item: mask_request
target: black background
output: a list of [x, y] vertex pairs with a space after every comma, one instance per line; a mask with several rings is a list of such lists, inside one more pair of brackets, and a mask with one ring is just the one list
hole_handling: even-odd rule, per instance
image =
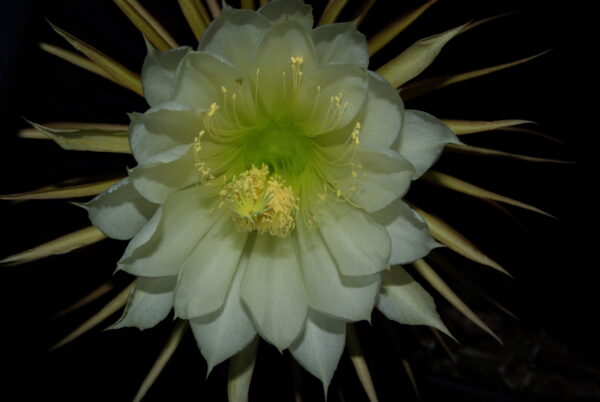
[[[554, 220], [513, 208], [509, 209], [520, 223], [482, 202], [416, 182], [408, 197], [446, 219], [512, 273], [514, 280], [441, 251], [472, 279], [519, 316], [519, 321], [502, 315], [443, 273], [444, 277], [505, 341], [503, 348], [489, 336], [474, 330], [441, 299], [436, 299], [445, 322], [462, 344], [450, 346], [460, 359], [454, 368], [426, 329], [386, 326], [381, 316], [375, 313], [372, 327], [363, 322], [357, 326], [381, 401], [415, 399], [399, 359], [404, 356], [412, 362], [423, 400], [495, 400], [502, 401], [585, 400], [600, 399], [597, 294], [597, 174], [594, 156], [597, 74], [592, 74], [593, 38], [586, 16], [592, 11], [579, 2], [446, 0], [438, 3], [400, 37], [372, 59], [372, 70], [416, 40], [464, 23], [508, 11], [519, 12], [480, 27], [453, 40], [423, 76], [460, 72], [513, 60], [551, 49], [548, 54], [523, 66], [450, 87], [408, 103], [406, 107], [424, 110], [442, 118], [490, 120], [518, 118], [537, 121], [536, 129], [565, 142], [561, 145], [524, 134], [505, 132], [477, 134], [464, 139], [470, 144], [577, 162], [569, 165], [540, 164], [446, 154], [436, 168], [498, 192], [532, 204], [558, 217]], [[139, 72], [145, 50], [141, 36], [111, 1], [35, 0], [0, 0], [0, 93], [2, 194], [24, 191], [71, 178], [106, 173], [121, 174], [134, 165], [130, 156], [64, 152], [51, 142], [17, 139], [16, 131], [27, 126], [22, 117], [38, 122], [73, 121], [128, 123], [126, 112], [146, 110], [143, 98], [38, 50], [37, 41], [70, 47], [49, 29], [44, 17]], [[142, 333], [134, 329], [104, 332], [97, 328], [64, 348], [48, 353], [47, 349], [104, 305], [118, 289], [71, 315], [55, 319], [50, 317], [109, 279], [125, 243], [108, 240], [76, 252], [17, 267], [2, 267], [3, 296], [3, 363], [10, 373], [3, 391], [13, 401], [53, 400], [70, 401], [131, 400], [168, 336], [171, 326], [170, 320]], [[85, 212], [61, 200], [2, 204], [2, 258], [87, 225]], [[226, 364], [219, 365], [205, 382], [205, 364], [189, 333], [145, 401], [225, 400]], [[284, 401], [293, 400], [291, 360], [287, 352], [282, 359], [272, 347], [262, 343], [250, 399]], [[142, 0], [181, 44], [193, 44], [193, 38], [174, 1]], [[337, 401], [340, 386], [346, 401], [366, 401], [345, 353], [330, 389], [329, 401]], [[401, 12], [418, 6], [421, 2], [380, 0], [362, 28], [369, 36]], [[304, 372], [301, 378], [304, 401], [321, 400], [319, 382]], [[121, 288], [129, 279], [124, 275], [115, 278]]]

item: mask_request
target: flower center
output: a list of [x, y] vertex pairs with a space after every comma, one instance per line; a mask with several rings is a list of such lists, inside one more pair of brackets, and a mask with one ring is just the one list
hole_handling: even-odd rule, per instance
[[243, 231], [257, 231], [262, 234], [267, 232], [273, 236], [286, 237], [295, 228], [295, 216], [298, 209], [298, 201], [289, 185], [277, 174], [270, 175], [269, 168], [265, 163], [259, 169], [254, 166], [232, 179], [219, 194], [222, 198], [221, 208], [225, 207], [232, 217], [238, 228]]

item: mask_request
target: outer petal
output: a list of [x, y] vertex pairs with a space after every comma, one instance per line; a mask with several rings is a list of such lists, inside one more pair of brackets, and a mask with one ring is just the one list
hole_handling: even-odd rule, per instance
[[227, 7], [218, 18], [213, 21], [203, 33], [198, 45], [198, 50], [208, 52], [223, 57], [244, 72], [252, 60], [253, 55], [257, 46], [265, 32], [270, 28], [271, 22], [266, 18], [260, 14], [250, 10], [240, 10]]
[[320, 64], [338, 63], [347, 64], [352, 64], [359, 67], [367, 68], [369, 61], [367, 41], [364, 35], [357, 30], [352, 22], [329, 24], [317, 28], [311, 31], [310, 34], [314, 42]]
[[192, 112], [183, 105], [171, 102], [149, 109], [145, 114], [134, 113], [130, 115], [131, 121], [129, 130], [130, 144], [133, 154], [138, 163], [157, 162], [156, 155], [162, 155], [160, 161], [167, 162], [176, 159], [179, 155], [168, 153], [171, 149], [192, 143], [194, 138], [202, 128], [202, 116]]
[[79, 204], [87, 210], [91, 223], [109, 237], [121, 240], [130, 239], [145, 225], [155, 212], [158, 206], [144, 199], [133, 187], [130, 182], [129, 178], [126, 178], [115, 184], [86, 204]]
[[411, 164], [403, 157], [397, 153], [388, 149], [376, 151], [361, 147], [358, 151], [354, 163], [363, 167], [356, 170], [357, 179], [351, 174], [346, 174], [346, 178], [340, 181], [340, 187], [348, 189], [355, 187], [355, 191], [347, 190], [354, 201], [368, 212], [371, 213], [385, 207], [398, 198], [403, 196], [409, 189], [414, 170]]
[[296, 21], [304, 26], [308, 31], [313, 27], [313, 20], [312, 7], [303, 3], [301, 0], [272, 0], [258, 10], [258, 12], [274, 23], [278, 23], [286, 21]]
[[222, 103], [223, 95], [221, 88], [237, 88], [240, 84], [238, 83], [245, 80], [245, 75], [223, 58], [206, 52], [197, 52], [191, 51], [183, 58], [176, 75], [172, 100], [187, 105], [194, 108], [196, 112], [208, 110], [212, 103]]
[[258, 99], [264, 112], [270, 117], [275, 118], [290, 99], [290, 92], [294, 84], [291, 57], [303, 57], [303, 62], [301, 66], [305, 77], [309, 76], [315, 69], [317, 65], [317, 59], [313, 43], [305, 28], [297, 22], [292, 21], [275, 25], [268, 30], [257, 48], [253, 63], [255, 67], [252, 71], [253, 75], [255, 69], [259, 69], [258, 82]]
[[142, 84], [145, 98], [150, 106], [154, 106], [167, 101], [171, 98], [174, 81], [175, 72], [181, 60], [191, 49], [190, 47], [180, 47], [165, 51], [157, 51], [151, 44], [147, 42], [147, 54], [142, 69]]
[[396, 150], [412, 163], [416, 172], [413, 178], [418, 178], [428, 170], [437, 160], [441, 154], [445, 145], [449, 143], [461, 144], [461, 143], [453, 132], [443, 123], [434, 117], [424, 112], [413, 110], [406, 110], [404, 124], [401, 133], [392, 148]]
[[370, 218], [367, 213], [345, 202], [328, 201], [323, 207], [323, 215], [320, 219], [319, 227], [326, 244], [342, 273], [351, 276], [359, 276], [377, 273], [387, 268], [391, 249], [390, 238], [386, 230]]
[[299, 254], [302, 264], [302, 269], [310, 306], [311, 308], [346, 321], [369, 320], [380, 290], [380, 275], [352, 276], [342, 276], [336, 263], [324, 242], [322, 235], [316, 227], [308, 228], [299, 221], [297, 229], [297, 235]]
[[405, 204], [402, 200], [399, 199], [385, 208], [372, 214], [373, 219], [386, 228], [392, 240], [392, 249], [389, 263], [390, 265], [410, 263], [427, 255], [431, 250], [441, 246], [431, 236], [425, 222], [418, 214]]
[[[185, 187], [194, 183], [197, 178], [194, 168], [194, 150], [192, 146], [188, 145], [183, 145], [171, 150], [180, 153], [186, 151], [179, 158], [172, 161], [166, 162], [161, 161], [152, 163], [149, 161], [163, 158], [163, 154], [159, 154], [157, 158], [153, 158], [149, 159], [147, 164], [141, 165], [135, 168], [129, 172], [131, 182], [137, 191], [149, 201], [160, 204], [164, 203], [170, 194], [179, 189]], [[164, 158], [166, 160], [171, 158]]]
[[327, 396], [327, 390], [345, 346], [345, 340], [346, 324], [340, 321], [323, 316], [313, 311], [309, 311], [308, 318], [303, 332], [299, 338], [291, 345], [290, 352], [299, 363], [308, 371], [322, 381], [325, 393]]
[[280, 350], [287, 348], [298, 335], [302, 328], [307, 314], [307, 297], [297, 254], [291, 236], [283, 238], [278, 238], [268, 235], [257, 235], [256, 240], [249, 257], [248, 267], [242, 282], [241, 293], [243, 300], [249, 308], [251, 314], [262, 337], [274, 345]]
[[450, 336], [449, 332], [441, 320], [437, 312], [433, 298], [400, 266], [396, 266], [387, 271], [382, 274], [382, 289], [377, 306], [381, 312], [389, 318], [402, 324], [417, 325], [427, 325], [436, 328]]
[[205, 235], [183, 265], [178, 278], [175, 301], [175, 311], [177, 316], [187, 319], [211, 313], [220, 308], [224, 303], [234, 276], [239, 266], [241, 256], [245, 246], [248, 233], [237, 230], [233, 220], [223, 216]]
[[209, 315], [195, 318], [190, 321], [191, 327], [199, 347], [208, 364], [209, 370], [216, 365], [237, 353], [252, 341], [256, 335], [256, 330], [245, 308], [242, 304], [242, 299], [240, 293], [240, 286], [245, 273], [248, 260], [246, 256], [237, 271], [224, 305], [217, 311]]
[[168, 276], [170, 277], [148, 278], [140, 278], [136, 279], [134, 288], [131, 293], [124, 313], [120, 320], [110, 328], [114, 329], [125, 327], [136, 327], [143, 330], [154, 326], [167, 317], [173, 305], [173, 293], [176, 281], [176, 276]]
[[154, 277], [159, 276], [177, 275], [181, 266], [204, 235], [215, 224], [215, 216], [209, 212], [216, 201], [203, 199], [201, 189], [195, 185], [177, 192], [170, 196], [163, 208], [159, 224], [156, 229], [145, 242], [135, 240], [137, 236], [131, 241], [138, 245], [135, 249], [128, 247], [123, 257], [119, 262], [119, 268], [135, 275]]
[[404, 105], [397, 91], [381, 76], [369, 70], [369, 91], [364, 105], [363, 112], [356, 118], [361, 124], [360, 137], [361, 143], [368, 147], [375, 148], [389, 148], [397, 138], [402, 128], [404, 117]]

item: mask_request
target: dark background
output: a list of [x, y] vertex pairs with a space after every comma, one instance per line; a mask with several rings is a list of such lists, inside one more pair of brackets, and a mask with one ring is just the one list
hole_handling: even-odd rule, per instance
[[[506, 316], [441, 270], [440, 274], [504, 340], [504, 347], [475, 328], [438, 297], [438, 310], [462, 345], [448, 341], [456, 362], [452, 362], [427, 329], [387, 324], [380, 314], [374, 314], [372, 326], [360, 322], [357, 327], [381, 401], [416, 399], [399, 359], [411, 361], [423, 400], [559, 401], [600, 399], [600, 353], [597, 328], [597, 258], [598, 196], [593, 141], [598, 134], [593, 109], [598, 104], [591, 64], [595, 46], [585, 17], [592, 12], [579, 2], [445, 0], [438, 3], [400, 37], [372, 59], [372, 70], [416, 40], [470, 21], [509, 11], [519, 12], [480, 27], [453, 40], [422, 77], [469, 70], [510, 61], [551, 49], [547, 55], [519, 67], [443, 89], [406, 105], [444, 118], [492, 120], [518, 118], [536, 121], [534, 128], [564, 142], [564, 146], [522, 133], [496, 132], [463, 137], [469, 144], [577, 162], [573, 164], [541, 164], [446, 154], [436, 168], [494, 191], [531, 203], [558, 217], [554, 220], [510, 207], [518, 222], [486, 203], [416, 182], [409, 197], [451, 223], [515, 276], [512, 281], [490, 269], [440, 251], [480, 287], [519, 316], [519, 321]], [[0, 148], [1, 194], [24, 191], [71, 178], [108, 173], [121, 174], [135, 163], [130, 156], [63, 151], [51, 142], [17, 139], [16, 131], [27, 126], [22, 117], [38, 122], [73, 121], [128, 123], [126, 112], [146, 110], [143, 98], [39, 50], [36, 42], [43, 41], [69, 48], [47, 25], [45, 18], [139, 72], [145, 51], [141, 36], [111, 1], [50, 0], [0, 0]], [[118, 288], [85, 308], [60, 318], [50, 318], [110, 278], [125, 242], [107, 240], [74, 253], [15, 267], [0, 267], [3, 274], [3, 364], [9, 371], [5, 400], [130, 401], [171, 331], [170, 319], [142, 333], [134, 329], [104, 332], [97, 328], [63, 348], [50, 352], [46, 350], [105, 304], [130, 278], [123, 274], [114, 278]], [[62, 201], [4, 202], [0, 214], [4, 236], [0, 257], [5, 257], [89, 224], [83, 210]], [[150, 401], [225, 400], [226, 364], [219, 365], [205, 382], [206, 366], [189, 333], [145, 400]], [[292, 360], [261, 343], [250, 400], [292, 401]], [[174, 1], [144, 0], [143, 4], [166, 26], [180, 44], [193, 44], [193, 38]], [[400, 13], [422, 4], [418, 1], [379, 0], [362, 28], [369, 36]], [[331, 386], [329, 401], [337, 401], [340, 386], [346, 401], [366, 401], [346, 353]], [[305, 372], [300, 377], [304, 401], [321, 400], [319, 382]]]

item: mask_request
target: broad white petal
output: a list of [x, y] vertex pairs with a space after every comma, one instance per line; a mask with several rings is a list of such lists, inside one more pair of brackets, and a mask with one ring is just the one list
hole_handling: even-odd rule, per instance
[[245, 74], [241, 72], [229, 62], [223, 58], [204, 51], [191, 51], [183, 58], [176, 75], [172, 100], [193, 107], [196, 112], [201, 112], [207, 110], [213, 103], [222, 104], [223, 97], [222, 86], [231, 90], [236, 89], [245, 78]]
[[342, 276], [336, 263], [328, 249], [320, 232], [317, 227], [307, 227], [299, 221], [296, 231], [303, 275], [309, 302], [311, 308], [346, 321], [370, 320], [372, 310], [376, 302], [380, 287], [380, 274], [360, 276]]
[[430, 235], [428, 227], [422, 218], [405, 203], [399, 199], [393, 203], [371, 215], [373, 219], [386, 228], [391, 238], [392, 246], [389, 264], [392, 265], [410, 263], [427, 255], [431, 250], [441, 246]]
[[92, 224], [109, 237], [116, 239], [123, 240], [131, 239], [148, 221], [159, 207], [145, 199], [134, 189], [129, 178], [125, 178], [112, 186], [89, 202], [84, 204], [78, 204], [86, 209]]
[[[185, 151], [180, 157], [169, 162], [149, 162], [132, 169], [129, 173], [129, 177], [134, 187], [143, 197], [152, 202], [159, 204], [163, 204], [170, 194], [179, 189], [192, 184], [198, 179], [194, 166], [194, 160], [195, 152], [193, 146], [187, 145], [184, 145], [171, 149], [178, 153]], [[152, 158], [148, 161], [156, 159]]]
[[220, 308], [224, 303], [234, 276], [238, 268], [249, 232], [242, 232], [237, 229], [232, 219], [224, 215], [218, 220], [200, 241], [183, 265], [178, 278], [175, 301], [176, 316], [187, 319], [211, 313]]
[[459, 144], [461, 143], [453, 132], [446, 125], [436, 118], [424, 112], [415, 110], [405, 110], [403, 129], [392, 147], [409, 160], [414, 167], [416, 172], [413, 178], [417, 178], [424, 174], [437, 160], [441, 154], [445, 145], [449, 143]]
[[347, 138], [355, 127], [347, 125], [357, 117], [363, 107], [368, 91], [368, 73], [363, 69], [351, 64], [328, 64], [311, 73], [307, 72], [303, 75], [301, 83], [296, 95], [298, 99], [296, 107], [295, 124], [304, 130], [305, 135], [312, 137], [332, 132], [342, 131]]
[[402, 128], [404, 116], [404, 105], [402, 100], [397, 91], [381, 76], [369, 70], [369, 91], [361, 114], [356, 119], [361, 123], [360, 136], [361, 143], [370, 148], [381, 149], [389, 148], [397, 138]]
[[197, 317], [190, 320], [191, 327], [201, 352], [207, 361], [209, 371], [218, 364], [239, 352], [253, 340], [257, 332], [246, 309], [243, 305], [240, 293], [240, 286], [245, 273], [248, 259], [244, 257], [236, 274], [224, 305], [217, 311], [207, 316]]
[[273, 23], [278, 23], [288, 21], [296, 21], [304, 26], [309, 31], [313, 25], [313, 21], [312, 6], [304, 4], [303, 0], [273, 0], [264, 5], [257, 11]]
[[141, 75], [144, 97], [150, 106], [154, 106], [160, 103], [166, 102], [171, 98], [176, 70], [181, 60], [192, 49], [186, 46], [164, 51], [157, 51], [152, 45], [147, 42], [147, 56], [145, 57]]
[[161, 155], [160, 161], [168, 162], [176, 158], [177, 154], [168, 153], [172, 149], [184, 145], [191, 144], [198, 133], [202, 128], [202, 116], [185, 109], [181, 104], [170, 102], [153, 107], [143, 114], [137, 113], [130, 114], [131, 122], [129, 130], [130, 145], [134, 156], [138, 163], [157, 162], [157, 155]]
[[224, 9], [221, 15], [213, 21], [203, 33], [198, 45], [198, 50], [208, 52], [223, 57], [242, 71], [246, 71], [251, 61], [256, 48], [262, 37], [271, 25], [270, 21], [260, 14], [250, 10], [242, 10], [229, 8]]
[[252, 72], [259, 71], [256, 85], [258, 101], [262, 110], [268, 117], [277, 118], [282, 110], [290, 101], [293, 97], [291, 92], [297, 78], [292, 69], [292, 57], [302, 57], [302, 62], [300, 66], [305, 77], [311, 76], [317, 66], [317, 61], [314, 47], [312, 40], [303, 26], [296, 22], [291, 22], [275, 25], [268, 30], [256, 50]]
[[427, 325], [436, 328], [445, 333], [451, 336], [436, 310], [435, 304], [433, 299], [425, 289], [417, 282], [400, 266], [396, 266], [382, 273], [382, 287], [377, 306], [380, 311], [390, 319], [402, 324], [417, 325]]
[[156, 229], [145, 242], [138, 241], [134, 238], [136, 249], [128, 246], [123, 257], [119, 262], [118, 267], [134, 275], [153, 277], [162, 276], [177, 275], [181, 266], [204, 235], [213, 225], [217, 217], [209, 211], [215, 206], [215, 199], [204, 199], [201, 190], [198, 186], [190, 186], [171, 195], [163, 206], [160, 221]]
[[128, 302], [122, 317], [110, 329], [115, 329], [125, 327], [136, 327], [142, 330], [153, 327], [167, 317], [173, 306], [173, 293], [176, 281], [176, 276], [167, 276], [169, 277], [147, 278], [141, 277], [135, 280], [134, 288], [130, 294]]
[[[412, 164], [399, 154], [391, 150], [373, 150], [363, 147], [359, 147], [354, 161], [354, 165], [362, 165], [361, 169], [355, 169], [356, 178], [351, 174], [346, 174], [346, 178], [340, 181], [339, 185], [360, 206], [370, 213], [378, 210], [388, 205], [395, 200], [405, 195], [410, 186], [414, 171]], [[349, 190], [354, 187], [355, 191]]]
[[264, 234], [257, 235], [249, 257], [248, 267], [242, 282], [241, 292], [242, 298], [248, 307], [259, 332], [263, 338], [274, 345], [280, 350], [286, 349], [298, 335], [302, 328], [307, 314], [307, 297], [297, 254], [291, 236], [280, 238]]
[[352, 64], [359, 67], [367, 68], [369, 61], [367, 42], [365, 36], [356, 29], [354, 23], [350, 22], [323, 25], [311, 31], [310, 34], [314, 42], [320, 64], [338, 63], [345, 64]]
[[328, 201], [324, 206], [319, 222], [319, 228], [328, 247], [343, 275], [356, 276], [375, 274], [387, 268], [391, 249], [390, 238], [386, 230], [370, 218], [367, 213], [343, 201]]
[[346, 324], [341, 321], [326, 317], [314, 311], [309, 311], [304, 330], [300, 337], [290, 346], [290, 351], [294, 358], [308, 371], [322, 381], [325, 393], [327, 396], [327, 390], [345, 346], [345, 340]]

